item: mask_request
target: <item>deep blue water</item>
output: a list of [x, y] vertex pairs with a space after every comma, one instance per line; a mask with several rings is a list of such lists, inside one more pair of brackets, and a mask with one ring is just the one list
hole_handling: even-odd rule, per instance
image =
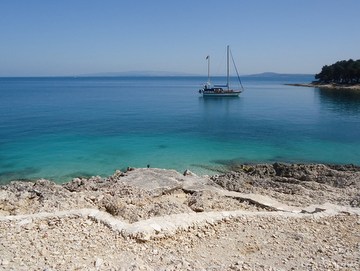
[[[202, 98], [197, 91], [206, 78], [198, 77], [150, 77], [62, 78], [0, 78], [0, 184], [13, 179], [49, 178], [59, 182], [67, 181], [76, 176], [110, 175], [117, 169], [124, 169], [128, 166], [170, 168], [182, 171], [189, 169], [200, 174], [212, 173], [208, 168], [221, 169], [234, 162], [247, 163], [272, 162], [276, 161], [296, 162], [347, 163], [360, 164], [360, 93], [325, 90], [288, 86], [283, 84], [309, 82], [313, 80], [312, 76], [275, 76], [271, 77], [242, 77], [245, 90], [239, 98]], [[220, 83], [222, 78], [214, 78]]]

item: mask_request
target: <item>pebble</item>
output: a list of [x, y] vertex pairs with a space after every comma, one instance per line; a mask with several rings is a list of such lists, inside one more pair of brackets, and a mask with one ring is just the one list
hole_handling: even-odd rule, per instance
[[99, 258], [96, 259], [94, 264], [96, 269], [100, 269], [102, 266], [104, 262], [103, 259]]

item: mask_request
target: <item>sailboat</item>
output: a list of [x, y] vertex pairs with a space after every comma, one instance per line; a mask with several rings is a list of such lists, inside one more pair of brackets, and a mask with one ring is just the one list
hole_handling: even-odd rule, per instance
[[204, 84], [202, 89], [199, 90], [199, 93], [203, 95], [203, 97], [237, 97], [244, 89], [242, 85], [233, 57], [231, 56], [240, 85], [240, 89], [236, 90], [230, 87], [230, 63], [229, 65], [230, 59], [230, 53], [231, 55], [229, 44], [227, 47], [227, 80], [226, 85], [212, 85], [210, 81], [210, 56], [207, 56], [206, 58], [208, 62], [208, 81]]

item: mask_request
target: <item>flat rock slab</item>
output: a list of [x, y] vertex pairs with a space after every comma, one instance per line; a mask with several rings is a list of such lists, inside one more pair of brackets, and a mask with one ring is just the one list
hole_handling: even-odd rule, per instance
[[153, 168], [150, 169], [146, 168], [140, 168], [128, 171], [127, 171], [126, 175], [121, 178], [121, 181], [127, 184], [138, 187], [147, 191], [152, 192], [156, 194], [160, 194], [164, 192], [182, 188], [183, 182], [185, 181], [185, 177], [178, 172], [174, 170], [168, 170]]
[[121, 181], [127, 184], [138, 187], [145, 190], [159, 195], [170, 191], [178, 189], [182, 189], [191, 191], [210, 190], [214, 190], [215, 187], [208, 185], [209, 178], [198, 176], [194, 174], [190, 174], [185, 176], [174, 170], [169, 170], [154, 168], [138, 168], [133, 170], [128, 171], [125, 176], [121, 178]]

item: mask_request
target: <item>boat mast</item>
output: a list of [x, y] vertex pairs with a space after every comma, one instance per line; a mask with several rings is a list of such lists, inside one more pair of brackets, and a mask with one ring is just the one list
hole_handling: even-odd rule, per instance
[[209, 86], [210, 84], [210, 56], [209, 54], [206, 58], [208, 61], [208, 81], [207, 82]]
[[226, 85], [229, 91], [229, 44], [227, 47], [227, 85]]

